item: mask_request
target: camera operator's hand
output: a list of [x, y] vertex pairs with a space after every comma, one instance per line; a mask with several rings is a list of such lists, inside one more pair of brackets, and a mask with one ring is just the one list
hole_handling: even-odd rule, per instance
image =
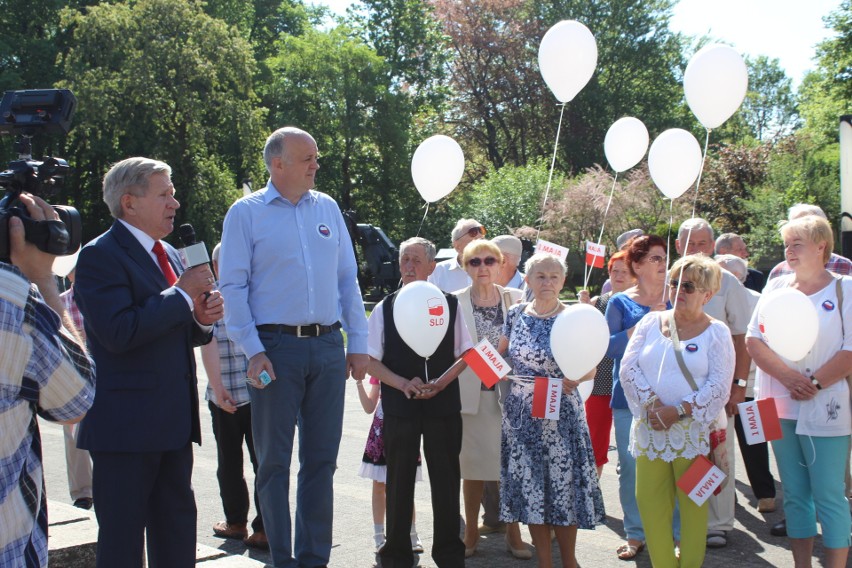
[[209, 265], [203, 264], [189, 269], [183, 272], [174, 285], [180, 288], [192, 298], [196, 298], [206, 292], [211, 292], [213, 289], [214, 279]]
[[[40, 250], [33, 244], [25, 240], [25, 230], [21, 219], [13, 216], [9, 220], [10, 255], [13, 266], [17, 266], [30, 281], [38, 285], [41, 290], [48, 281], [55, 287], [52, 271], [53, 263], [55, 256]], [[19, 198], [21, 202], [27, 209], [29, 216], [36, 221], [51, 220], [58, 220], [59, 216], [53, 208], [41, 198], [24, 192]]]

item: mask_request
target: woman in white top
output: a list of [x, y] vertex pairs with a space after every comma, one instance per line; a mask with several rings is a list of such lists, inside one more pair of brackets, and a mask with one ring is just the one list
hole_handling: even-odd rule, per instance
[[[636, 497], [652, 563], [655, 568], [680, 567], [701, 567], [705, 555], [708, 505], [697, 506], [675, 483], [688, 470], [698, 456], [707, 456], [710, 451], [710, 430], [724, 410], [730, 391], [735, 359], [730, 331], [725, 324], [706, 315], [702, 308], [720, 288], [721, 270], [714, 261], [699, 254], [679, 259], [669, 272], [674, 309], [648, 313], [637, 325], [621, 362], [621, 381], [633, 417], [630, 450], [636, 460]], [[672, 527], [675, 499], [678, 503], [681, 521], [680, 560], [676, 556]], [[677, 347], [697, 389], [693, 389], [678, 363]]]
[[[848, 462], [852, 418], [849, 387], [846, 379], [852, 368], [852, 278], [835, 276], [824, 268], [833, 248], [832, 228], [824, 218], [806, 215], [782, 226], [786, 260], [795, 273], [770, 280], [755, 311], [747, 333], [748, 349], [758, 368], [756, 379], [757, 399], [774, 398], [781, 423], [783, 439], [771, 442], [784, 488], [784, 508], [787, 520], [787, 530], [796, 567], [810, 567], [817, 520], [821, 522], [827, 567], [838, 568], [846, 566], [852, 521], [845, 493], [845, 473]], [[819, 332], [814, 346], [802, 360], [795, 362], [783, 358], [770, 349], [761, 330], [761, 308], [774, 290], [790, 286], [804, 293], [813, 303], [819, 318]]]

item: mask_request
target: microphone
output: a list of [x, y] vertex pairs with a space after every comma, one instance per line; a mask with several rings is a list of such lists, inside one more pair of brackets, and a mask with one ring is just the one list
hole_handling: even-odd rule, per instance
[[180, 257], [185, 269], [188, 269], [205, 264], [210, 263], [210, 258], [204, 243], [197, 241], [195, 231], [191, 224], [186, 223], [179, 227], [179, 236], [184, 246], [184, 248], [178, 250]]

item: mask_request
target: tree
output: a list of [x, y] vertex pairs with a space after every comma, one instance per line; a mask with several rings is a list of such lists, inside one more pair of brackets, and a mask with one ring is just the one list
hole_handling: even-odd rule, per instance
[[540, 40], [551, 25], [563, 19], [576, 19], [587, 25], [598, 41], [598, 66], [592, 80], [566, 108], [557, 166], [564, 172], [579, 171], [601, 161], [604, 133], [614, 121], [624, 115], [641, 117], [653, 134], [669, 125], [682, 100], [679, 74], [683, 64], [681, 52], [682, 39], [668, 29], [673, 1], [614, 0], [590, 2], [581, 0], [535, 2], [531, 0], [435, 0], [436, 11], [450, 40], [455, 55], [450, 76], [456, 105], [447, 120], [457, 128], [459, 137], [479, 150], [471, 153], [475, 158], [488, 160], [497, 169], [506, 164], [522, 165], [533, 158], [551, 154], [559, 115], [558, 103], [543, 82], [537, 64], [537, 54]]
[[140, 0], [132, 4], [104, 4], [89, 8], [86, 12], [66, 11], [61, 22], [73, 35], [72, 47], [61, 61], [66, 80], [60, 84], [75, 91], [79, 101], [76, 125], [69, 138], [72, 163], [76, 166], [71, 197], [84, 216], [86, 236], [91, 237], [104, 229], [109, 215], [100, 199], [100, 180], [111, 163], [128, 156], [142, 155], [160, 159], [171, 165], [178, 199], [182, 204], [175, 223], [192, 222], [200, 239], [217, 242], [224, 214], [239, 194], [238, 186], [243, 178], [259, 177], [264, 109], [257, 107], [257, 98], [252, 89], [253, 61], [250, 46], [223, 22], [203, 13], [200, 2], [192, 0], [176, 3], [169, 0]]
[[755, 59], [746, 58], [749, 71], [749, 86], [741, 111], [745, 122], [748, 126], [753, 137], [761, 142], [767, 137], [773, 140], [777, 140], [789, 134], [799, 126], [797, 100], [792, 88], [792, 81], [786, 74], [777, 58], [771, 59], [765, 56], [759, 56]]
[[[526, 166], [506, 166], [498, 170], [494, 170], [473, 185], [466, 200], [464, 209], [457, 212], [458, 218], [465, 217], [476, 218], [494, 235], [507, 234], [520, 227], [527, 225], [537, 226], [541, 215], [542, 202], [549, 177], [549, 164], [542, 160], [528, 162]], [[552, 187], [562, 187], [563, 181], [558, 174], [552, 182]]]
[[[749, 198], [753, 189], [761, 186], [766, 178], [771, 147], [767, 144], [754, 146], [744, 145], [724, 145], [713, 147], [706, 160], [699, 188], [697, 215], [706, 217], [718, 233], [726, 232], [745, 233], [750, 231], [750, 216], [742, 206], [742, 201]], [[693, 189], [683, 195], [692, 202], [695, 194]]]
[[[541, 237], [569, 248], [575, 260], [574, 266], [582, 266], [585, 255], [585, 240], [597, 242], [603, 225], [604, 228], [602, 243], [606, 245], [608, 254], [612, 252], [615, 241], [618, 235], [628, 230], [640, 228], [646, 232], [666, 237], [671, 230], [676, 232], [679, 222], [691, 216], [691, 203], [685, 199], [678, 199], [673, 202], [664, 198], [651, 181], [647, 166], [633, 170], [615, 186], [612, 202], [607, 213], [606, 209], [613, 183], [613, 176], [598, 166], [590, 169], [570, 180], [547, 203]], [[595, 271], [591, 283], [601, 284], [604, 279], [602, 271]], [[574, 283], [578, 285], [583, 283], [575, 276]], [[673, 227], [669, 226], [673, 218]]]

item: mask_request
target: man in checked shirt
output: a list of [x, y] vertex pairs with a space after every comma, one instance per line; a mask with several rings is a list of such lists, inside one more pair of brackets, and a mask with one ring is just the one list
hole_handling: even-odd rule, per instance
[[[63, 307], [52, 271], [54, 257], [25, 242], [23, 226], [19, 218], [9, 218], [10, 264], [0, 261], [0, 408], [0, 543], [0, 566], [12, 568], [47, 567], [47, 511], [42, 464], [41, 443], [36, 414], [50, 421], [72, 423], [79, 421], [91, 406], [94, 398], [94, 365], [86, 353], [78, 336], [69, 331], [73, 326]], [[45, 201], [24, 193], [20, 199], [34, 220], [58, 220], [58, 215]]]

